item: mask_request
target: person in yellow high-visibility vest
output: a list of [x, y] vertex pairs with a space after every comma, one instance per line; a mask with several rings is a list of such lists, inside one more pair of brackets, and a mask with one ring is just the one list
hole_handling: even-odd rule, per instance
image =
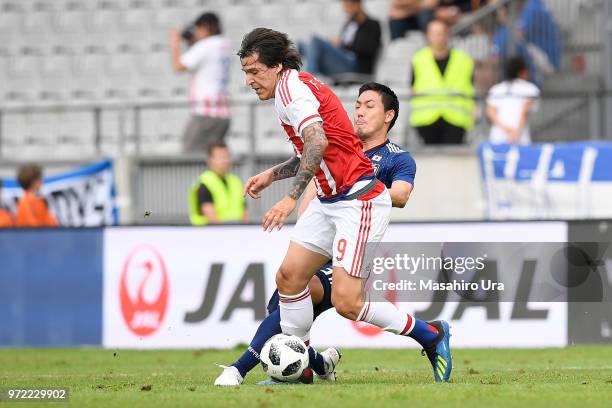
[[243, 184], [239, 178], [229, 172], [232, 166], [231, 156], [227, 146], [222, 140], [217, 140], [208, 145], [208, 169], [203, 172], [189, 192], [189, 211], [191, 224], [200, 226], [209, 224], [230, 223], [248, 222], [248, 214], [245, 207]]
[[449, 30], [445, 23], [436, 19], [427, 26], [427, 39], [430, 45], [416, 52], [412, 59], [412, 72], [411, 125], [416, 128], [420, 136], [426, 144], [459, 144], [463, 142], [465, 132], [473, 127], [474, 95], [473, 78], [474, 62], [465, 52], [448, 46]]

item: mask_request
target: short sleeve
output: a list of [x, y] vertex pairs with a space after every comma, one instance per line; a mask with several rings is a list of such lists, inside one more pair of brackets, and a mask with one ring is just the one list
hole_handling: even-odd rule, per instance
[[209, 190], [204, 184], [200, 184], [197, 195], [198, 197], [198, 208], [202, 208], [200, 207], [205, 203], [213, 203], [212, 195]]
[[535, 84], [531, 83], [529, 84], [530, 88], [529, 92], [531, 97], [534, 98], [539, 98], [540, 96], [540, 91], [538, 87]]
[[497, 107], [499, 99], [500, 99], [500, 94], [499, 90], [500, 84], [496, 85], [494, 85], [488, 92], [486, 101], [487, 105], [491, 105], [492, 106]]
[[414, 185], [415, 181], [416, 171], [416, 163], [412, 156], [407, 152], [402, 152], [397, 155], [393, 168], [392, 181], [400, 180], [405, 181], [413, 185]]
[[200, 41], [190, 47], [185, 53], [181, 55], [180, 62], [189, 70], [194, 70], [205, 60], [208, 53], [207, 50], [207, 45], [205, 41]]
[[280, 94], [285, 106], [286, 115], [289, 120], [291, 125], [301, 134], [302, 130], [309, 125], [316, 122], [322, 122], [322, 119], [318, 111], [320, 104], [308, 86], [298, 79], [296, 75], [290, 75], [286, 82], [280, 82]]

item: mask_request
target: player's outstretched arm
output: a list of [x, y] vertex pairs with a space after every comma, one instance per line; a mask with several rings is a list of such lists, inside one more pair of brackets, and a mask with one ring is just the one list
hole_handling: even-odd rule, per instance
[[321, 122], [315, 122], [304, 128], [302, 132], [304, 143], [299, 167], [295, 176], [293, 184], [287, 196], [272, 207], [264, 216], [262, 224], [264, 231], [271, 231], [276, 227], [280, 230], [284, 224], [286, 218], [290, 215], [297, 205], [297, 201], [304, 191], [306, 187], [317, 171], [319, 167], [328, 142]]
[[295, 176], [297, 173], [300, 163], [299, 157], [293, 156], [292, 158], [276, 166], [254, 176], [249, 178], [245, 184], [244, 191], [244, 195], [248, 194], [253, 198], [258, 199], [261, 195], [261, 191], [270, 185], [272, 182]]
[[294, 156], [286, 161], [282, 163], [277, 165], [271, 169], [273, 181], [276, 181], [292, 177], [296, 175], [300, 166], [300, 157]]

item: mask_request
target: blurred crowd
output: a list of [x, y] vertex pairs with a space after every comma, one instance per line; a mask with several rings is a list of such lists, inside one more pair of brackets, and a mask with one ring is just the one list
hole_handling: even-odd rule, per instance
[[[530, 138], [517, 136], [527, 129], [529, 114], [537, 106], [538, 86], [543, 77], [559, 70], [561, 54], [560, 31], [552, 15], [542, 0], [518, 0], [507, 2], [500, 0], [391, 0], [386, 31], [391, 42], [403, 39], [415, 32], [424, 34], [427, 41], [426, 47], [406, 58], [406, 75], [410, 75], [411, 109], [410, 123], [425, 145], [465, 143], [465, 135], [474, 125], [476, 95], [488, 93], [486, 115], [491, 124], [491, 142], [526, 143]], [[223, 34], [220, 17], [213, 13], [204, 13], [184, 30], [171, 33], [172, 64], [176, 70], [190, 72], [188, 91], [192, 115], [184, 131], [183, 144], [185, 152], [205, 152], [208, 142], [225, 139], [231, 120], [228, 69], [233, 57], [229, 41]], [[325, 38], [314, 34], [309, 41], [297, 43], [305, 62], [305, 70], [337, 84], [360, 84], [373, 79], [384, 48], [384, 30], [380, 22], [367, 14], [365, 0], [340, 0], [346, 19], [337, 37]], [[468, 54], [452, 45], [451, 31], [453, 26], [469, 18], [474, 12], [487, 5], [496, 7], [494, 29], [488, 31], [476, 23], [460, 36], [486, 34], [490, 42], [490, 51], [485, 57], [475, 60]], [[516, 73], [516, 64], [524, 64], [526, 68], [519, 77]], [[517, 123], [510, 122], [518, 117], [524, 118]]]
[[[529, 117], [539, 106], [540, 86], [545, 77], [559, 71], [561, 64], [561, 34], [558, 26], [543, 0], [390, 0], [387, 21], [379, 21], [367, 13], [367, 0], [341, 0], [345, 20], [338, 35], [331, 38], [315, 35], [297, 44], [304, 61], [304, 69], [334, 84], [360, 84], [374, 80], [386, 48], [392, 43], [406, 41], [415, 36], [426, 40], [424, 46], [405, 58], [405, 73], [410, 89], [395, 89], [399, 93], [410, 93], [410, 124], [425, 145], [458, 145], [466, 142], [466, 134], [475, 124], [477, 95], [486, 95], [485, 117], [490, 121], [489, 140], [494, 143], [530, 144]], [[246, 222], [249, 218], [241, 196], [241, 181], [231, 173], [231, 156], [225, 140], [232, 119], [229, 80], [230, 65], [236, 62], [230, 39], [223, 34], [222, 16], [206, 11], [187, 26], [170, 34], [171, 63], [176, 71], [189, 73], [187, 85], [191, 116], [183, 131], [183, 152], [206, 155], [208, 167], [200, 176], [189, 193], [190, 218], [194, 225], [223, 222]], [[58, 225], [41, 195], [42, 173], [39, 166], [25, 166], [19, 170], [17, 178], [24, 192], [12, 213], [0, 204], [0, 226], [33, 227]], [[453, 45], [457, 39], [483, 35], [488, 39], [488, 53], [476, 56]], [[495, 8], [493, 24], [469, 23], [482, 7]]]

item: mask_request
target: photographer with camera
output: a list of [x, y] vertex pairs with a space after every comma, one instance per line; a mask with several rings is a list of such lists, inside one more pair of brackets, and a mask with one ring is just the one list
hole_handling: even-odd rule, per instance
[[[221, 35], [221, 26], [217, 15], [213, 13], [204, 13], [191, 25], [181, 33], [173, 31], [170, 37], [170, 43], [173, 66], [178, 71], [188, 71], [191, 75], [188, 92], [192, 115], [185, 129], [183, 141], [184, 152], [204, 152], [208, 143], [214, 140], [223, 140], [230, 124], [229, 73], [231, 48], [228, 39]], [[181, 54], [181, 40], [186, 42], [189, 48]]]

